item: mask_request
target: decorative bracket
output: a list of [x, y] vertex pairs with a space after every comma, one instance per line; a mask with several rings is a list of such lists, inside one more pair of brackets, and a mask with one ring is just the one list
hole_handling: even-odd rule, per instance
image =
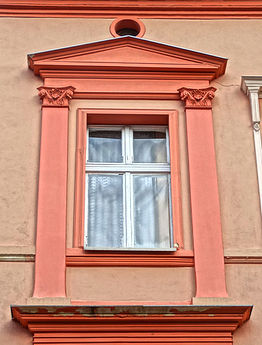
[[196, 89], [186, 88], [185, 87], [178, 89], [178, 90], [181, 100], [185, 101], [186, 107], [187, 108], [212, 108], [212, 106], [211, 102], [215, 95], [216, 88], [212, 87], [207, 88], [203, 89]]
[[73, 95], [75, 88], [71, 86], [65, 87], [59, 87], [57, 88], [42, 86], [36, 89], [40, 90], [39, 91], [39, 96], [42, 100], [42, 105], [44, 106], [59, 107], [68, 107], [69, 105], [69, 100], [73, 98]]

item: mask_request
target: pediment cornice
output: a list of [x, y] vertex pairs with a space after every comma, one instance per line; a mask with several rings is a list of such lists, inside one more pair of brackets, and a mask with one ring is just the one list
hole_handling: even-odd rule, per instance
[[29, 66], [35, 74], [44, 77], [56, 77], [62, 73], [73, 76], [84, 75], [88, 72], [108, 72], [129, 73], [140, 72], [144, 73], [149, 72], [162, 72], [180, 75], [202, 75], [205, 80], [212, 80], [224, 74], [226, 66], [227, 59], [182, 48], [139, 38], [127, 36], [107, 40], [58, 49], [28, 55]]

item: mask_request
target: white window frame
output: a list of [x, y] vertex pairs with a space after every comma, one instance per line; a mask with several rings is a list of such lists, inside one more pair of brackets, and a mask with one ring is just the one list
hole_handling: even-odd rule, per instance
[[[169, 144], [169, 134], [167, 126], [153, 126], [147, 125], [139, 126], [105, 125], [92, 125], [87, 127], [86, 152], [85, 177], [86, 181], [85, 186], [85, 210], [84, 233], [84, 250], [127, 250], [142, 251], [146, 250], [153, 251], [175, 251], [178, 249], [173, 247], [173, 225], [172, 218], [171, 195], [170, 163]], [[112, 247], [92, 247], [88, 246], [88, 235], [87, 222], [86, 222], [88, 215], [88, 175], [93, 173], [104, 174], [118, 174], [123, 175], [123, 192], [124, 214], [124, 230], [126, 247], [122, 247], [116, 248]], [[134, 244], [133, 209], [132, 174], [167, 175], [169, 183], [169, 235], [170, 247], [166, 248], [136, 248]], [[89, 129], [110, 130], [122, 130], [122, 150], [123, 162], [119, 163], [91, 162], [88, 159]], [[150, 131], [154, 130], [166, 132], [166, 141], [167, 163], [133, 163], [133, 130], [140, 131]]]

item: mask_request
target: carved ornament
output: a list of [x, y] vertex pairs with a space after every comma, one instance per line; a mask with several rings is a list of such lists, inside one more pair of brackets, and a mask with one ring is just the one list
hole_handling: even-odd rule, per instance
[[73, 95], [75, 88], [71, 86], [58, 88], [48, 87], [42, 86], [38, 88], [39, 92], [39, 96], [42, 100], [42, 105], [44, 106], [63, 107], [67, 107], [69, 104], [69, 100], [73, 98]]
[[216, 88], [212, 87], [207, 88], [203, 89], [198, 89], [184, 88], [185, 87], [178, 89], [178, 91], [180, 95], [181, 100], [185, 101], [186, 107], [187, 108], [209, 108], [213, 107], [211, 102], [215, 95]]

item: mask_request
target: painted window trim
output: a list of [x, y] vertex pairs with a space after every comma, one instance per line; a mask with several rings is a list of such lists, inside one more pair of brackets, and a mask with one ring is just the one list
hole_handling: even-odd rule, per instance
[[[55, 297], [65, 297], [66, 289], [66, 266], [70, 261], [70, 266], [88, 266], [91, 261], [94, 266], [115, 266], [188, 267], [194, 263], [196, 279], [196, 298], [217, 297], [228, 297], [226, 290], [220, 211], [217, 178], [212, 115], [212, 101], [216, 89], [210, 86], [210, 82], [225, 73], [227, 59], [129, 36], [117, 38], [28, 55], [29, 67], [44, 80], [44, 85], [38, 88], [42, 104], [42, 125], [40, 157], [45, 158], [40, 161], [39, 177], [40, 193], [38, 193], [38, 219], [36, 243], [35, 278], [34, 298]], [[69, 100], [74, 99], [95, 98], [133, 99], [171, 99], [184, 101], [187, 133], [192, 222], [193, 226], [194, 257], [187, 251], [180, 249], [175, 256], [150, 256], [140, 253], [139, 257], [130, 256], [126, 261], [120, 261], [117, 255], [106, 260], [105, 256], [86, 261], [86, 257], [81, 248], [66, 248], [66, 196], [67, 186], [66, 179], [68, 168], [67, 160]], [[126, 69], [126, 50], [131, 48], [138, 54], [138, 61], [130, 62]], [[82, 62], [76, 65], [73, 60], [76, 54], [82, 55]], [[54, 217], [50, 217], [50, 200], [56, 200], [60, 197], [60, 204], [54, 201], [51, 205]], [[94, 54], [98, 54], [102, 51], [103, 58], [98, 64]], [[161, 110], [153, 114], [150, 110], [149, 125]], [[119, 63], [115, 64], [115, 49], [119, 49]], [[55, 237], [52, 244], [59, 244], [53, 251], [50, 247], [50, 238]], [[79, 146], [78, 150], [83, 159], [83, 147]], [[166, 54], [172, 61], [166, 64]], [[56, 184], [60, 189], [48, 188]], [[158, 116], [165, 125], [164, 117]], [[48, 154], [54, 150], [56, 156]], [[155, 52], [159, 56], [155, 62]], [[114, 116], [120, 115], [114, 110]], [[62, 169], [56, 169], [59, 163]], [[102, 125], [106, 122], [100, 118]], [[96, 121], [99, 117], [95, 113]], [[127, 77], [131, 74], [134, 78]], [[60, 125], [63, 131], [59, 131]], [[198, 169], [201, 163], [202, 169]], [[161, 73], [164, 69], [166, 74]], [[130, 122], [130, 118], [125, 117]]]
[[253, 132], [254, 143], [256, 159], [257, 174], [259, 191], [260, 205], [261, 217], [262, 215], [262, 155], [261, 132], [261, 117], [259, 103], [259, 98], [261, 98], [262, 92], [262, 76], [242, 76], [241, 88], [244, 92], [249, 98], [251, 109], [251, 117]]
[[[154, 110], [100, 109], [79, 109], [77, 116], [77, 137], [76, 152], [75, 201], [74, 224], [74, 238], [73, 242], [74, 246], [77, 250], [70, 250], [71, 254], [73, 253], [83, 255], [87, 260], [94, 256], [94, 251], [83, 251], [84, 241], [84, 215], [85, 193], [85, 168], [86, 146], [86, 132], [87, 124], [97, 125], [101, 124], [140, 125], [168, 125], [170, 141], [169, 145], [170, 149], [171, 189], [172, 211], [173, 217], [172, 223], [173, 227], [173, 243], [179, 243], [179, 247], [183, 250], [184, 245], [183, 240], [181, 200], [180, 174], [178, 130], [178, 113], [175, 111]], [[136, 265], [145, 265], [144, 259], [144, 255], [141, 255], [142, 250], [137, 250], [138, 256], [141, 260], [136, 260]], [[118, 252], [117, 256], [120, 262], [126, 260], [126, 254]], [[96, 250], [96, 258], [103, 259], [105, 253], [98, 253]], [[158, 260], [158, 254], [154, 253], [150, 260]], [[112, 253], [112, 260], [115, 255]], [[136, 252], [131, 254], [136, 256]]]

